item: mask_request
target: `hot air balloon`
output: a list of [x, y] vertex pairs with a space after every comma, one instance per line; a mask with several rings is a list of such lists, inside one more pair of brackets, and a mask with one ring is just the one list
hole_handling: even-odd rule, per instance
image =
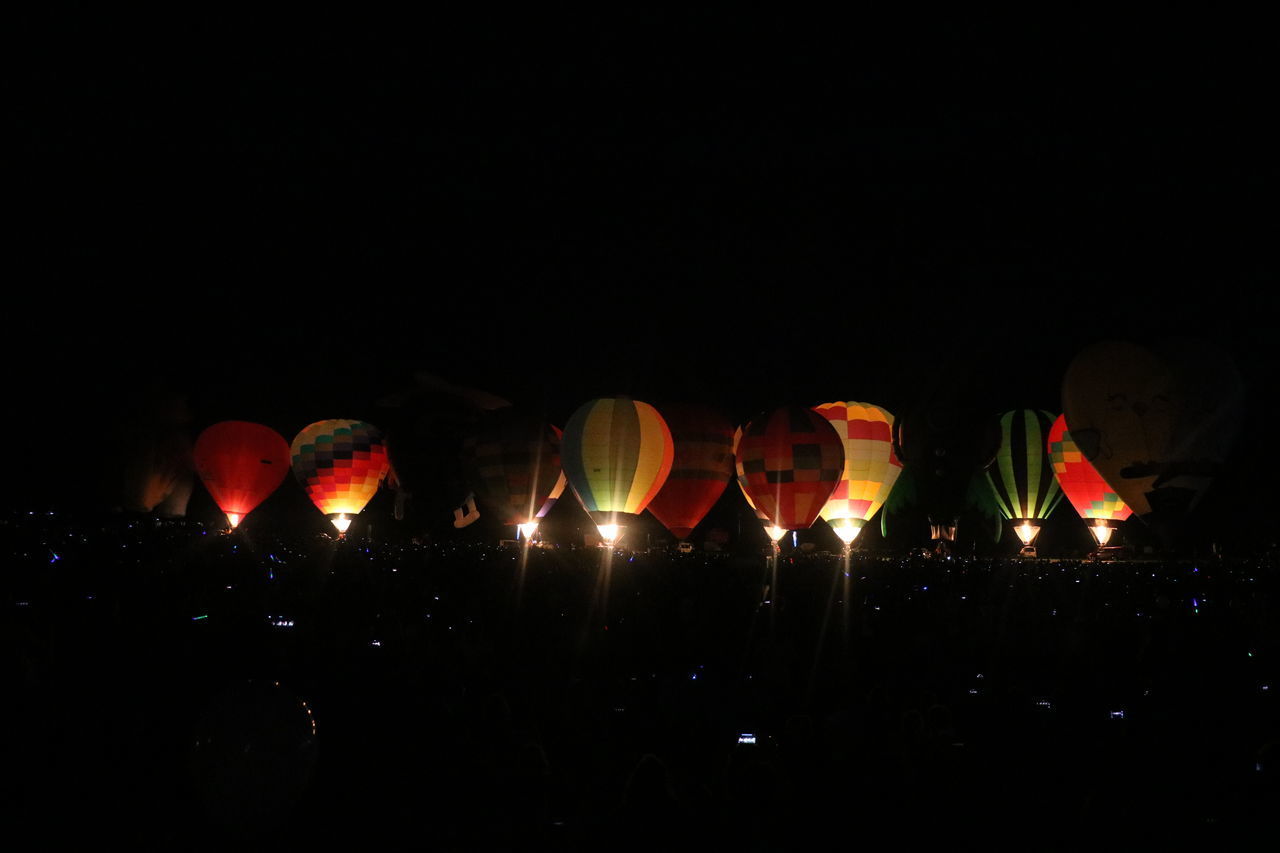
[[1049, 433], [1047, 448], [1050, 460], [1061, 489], [1082, 519], [1093, 521], [1090, 529], [1101, 548], [1108, 544], [1115, 524], [1128, 518], [1133, 513], [1084, 456], [1066, 428], [1065, 416], [1061, 415], [1054, 421]]
[[430, 373], [418, 372], [413, 386], [378, 401], [379, 423], [385, 427], [385, 442], [393, 473], [387, 481], [396, 491], [395, 517], [403, 520], [407, 502], [431, 520], [453, 518], [453, 527], [465, 527], [479, 518], [461, 462], [464, 440], [478, 430], [485, 414], [511, 406], [508, 401], [481, 390], [455, 385]]
[[1230, 357], [1206, 343], [1193, 341], [1168, 342], [1158, 352], [1126, 342], [1100, 342], [1081, 351], [1069, 366], [1063, 381], [1063, 401], [1066, 426], [1077, 446], [1117, 495], [1169, 543], [1183, 533], [1181, 522], [1190, 513], [1216, 474], [1221, 470], [1242, 411], [1244, 386]]
[[487, 415], [478, 433], [468, 438], [463, 446], [463, 466], [474, 491], [481, 503], [505, 524], [516, 525], [528, 536], [560, 477], [559, 439], [553, 428], [542, 421], [510, 408], [504, 408]]
[[883, 505], [897, 480], [902, 467], [893, 450], [892, 433], [893, 416], [881, 407], [871, 404], [852, 402], [835, 402], [815, 407], [815, 411], [827, 418], [841, 438], [845, 453], [845, 466], [839, 484], [819, 513], [848, 547], [865, 524]]
[[1023, 409], [1003, 413], [999, 416], [1001, 444], [994, 463], [985, 473], [1001, 514], [1013, 524], [1015, 531], [1022, 542], [1024, 555], [1034, 556], [1033, 543], [1041, 528], [1038, 522], [1047, 518], [1060, 502], [1062, 494], [1045, 450], [1047, 436], [1054, 419], [1053, 415], [1039, 410]]
[[674, 447], [670, 431], [664, 419], [652, 405], [621, 396], [591, 400], [579, 407], [571, 416], [565, 427], [561, 447], [562, 463], [566, 477], [582, 505], [596, 523], [604, 540], [611, 544], [618, 538], [620, 520], [643, 511], [664, 484], [672, 466]]
[[745, 490], [756, 506], [773, 525], [770, 535], [777, 541], [781, 531], [805, 529], [811, 526], [838, 484], [844, 469], [844, 450], [840, 436], [823, 415], [802, 406], [786, 406], [757, 417], [744, 427], [736, 456], [746, 481]]
[[375, 494], [389, 467], [387, 456], [380, 431], [376, 427], [361, 421], [345, 419], [331, 419], [313, 423], [302, 430], [294, 439], [291, 446], [293, 471], [315, 505], [332, 520], [340, 534], [344, 534], [353, 516], [358, 514]]
[[243, 518], [278, 488], [290, 467], [290, 448], [285, 439], [272, 429], [263, 425], [244, 421], [222, 421], [207, 428], [198, 436], [194, 450], [194, 459], [197, 473], [218, 506], [227, 516], [231, 528], [235, 528]]
[[674, 444], [674, 456], [670, 474], [665, 484], [649, 504], [649, 511], [679, 539], [686, 540], [722, 494], [734, 472], [733, 426], [725, 417], [709, 407], [692, 404], [669, 404], [662, 407], [662, 414], [669, 426]]
[[993, 461], [1001, 443], [999, 424], [971, 382], [958, 377], [950, 377], [947, 382], [938, 385], [904, 416], [896, 419], [893, 426], [894, 452], [904, 465], [899, 482], [890, 497], [886, 513], [897, 513], [910, 503], [918, 504], [927, 514], [933, 539], [940, 551], [946, 551], [955, 540], [960, 517], [966, 510], [974, 510], [990, 520], [995, 538], [1000, 534], [1000, 517], [990, 488], [982, 473]]

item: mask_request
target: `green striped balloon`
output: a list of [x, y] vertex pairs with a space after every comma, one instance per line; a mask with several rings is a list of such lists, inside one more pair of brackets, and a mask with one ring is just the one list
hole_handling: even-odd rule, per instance
[[1046, 440], [1056, 416], [1041, 410], [1022, 409], [1004, 413], [999, 417], [1002, 436], [1002, 444], [995, 461], [986, 473], [1001, 514], [1008, 520], [1034, 520], [1047, 518], [1061, 500], [1062, 494], [1046, 449]]

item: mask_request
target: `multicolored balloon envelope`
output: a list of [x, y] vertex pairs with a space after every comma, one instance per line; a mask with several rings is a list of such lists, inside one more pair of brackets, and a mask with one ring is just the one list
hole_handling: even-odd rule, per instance
[[999, 417], [1001, 444], [993, 465], [985, 473], [993, 490], [1000, 513], [1008, 520], [1044, 520], [1061, 500], [1062, 493], [1046, 454], [1046, 439], [1054, 420], [1053, 414], [1040, 410], [1023, 409], [1002, 413]]
[[707, 406], [692, 404], [670, 404], [663, 407], [662, 414], [669, 426], [674, 444], [674, 455], [671, 470], [665, 484], [648, 506], [650, 512], [679, 539], [686, 539], [723, 493], [734, 473], [733, 426], [724, 416]]
[[892, 443], [893, 416], [881, 407], [872, 404], [852, 402], [835, 402], [817, 406], [814, 410], [826, 418], [837, 431], [844, 447], [845, 461], [844, 471], [836, 488], [820, 512], [821, 517], [830, 524], [843, 541], [850, 543], [869, 519], [879, 510], [889, 495], [902, 469], [902, 465], [894, 453]]
[[[638, 514], [644, 510], [666, 481], [672, 466], [674, 449], [671, 433], [664, 419], [652, 405], [621, 396], [591, 400], [577, 409], [566, 424], [561, 446], [562, 463], [567, 479], [584, 508], [598, 525], [616, 525], [618, 514]], [[611, 540], [616, 531], [601, 529], [605, 540]]]
[[552, 428], [544, 422], [509, 407], [487, 414], [478, 433], [467, 439], [463, 448], [464, 469], [477, 497], [486, 508], [494, 512], [505, 524], [526, 525], [532, 522], [548, 499], [560, 476], [559, 440]]
[[1098, 342], [1079, 353], [1069, 366], [1063, 381], [1063, 401], [1066, 426], [1078, 448], [1120, 498], [1140, 516], [1161, 523], [1162, 533], [1175, 534], [1178, 523], [1195, 505], [1223, 464], [1242, 411], [1243, 383], [1230, 357], [1207, 343], [1192, 341], [1169, 342], [1158, 353], [1128, 342]]
[[1053, 469], [1063, 492], [1082, 519], [1120, 522], [1128, 518], [1133, 512], [1108, 484], [1087, 459], [1076, 444], [1066, 426], [1065, 416], [1060, 415], [1054, 422], [1049, 432], [1047, 448]]
[[351, 516], [358, 514], [375, 494], [389, 467], [387, 455], [380, 431], [369, 423], [346, 419], [331, 419], [313, 423], [302, 430], [294, 439], [291, 446], [293, 472], [321, 513], [331, 516], [336, 528], [344, 533]]
[[194, 459], [197, 473], [218, 506], [227, 516], [232, 528], [278, 488], [290, 468], [290, 448], [284, 438], [271, 428], [260, 424], [241, 421], [224, 421], [212, 425], [201, 432], [195, 444]]
[[754, 513], [757, 519], [767, 527], [771, 526], [772, 522], [756, 505], [747, 489], [746, 480], [738, 450], [741, 442], [743, 431], [743, 427], [736, 427], [734, 433], [732, 449], [734, 458], [736, 480], [740, 490], [746, 502]]
[[1050, 413], [1039, 410], [1023, 409], [1002, 413], [999, 417], [1001, 444], [993, 465], [985, 472], [998, 508], [1004, 518], [1014, 522], [1015, 530], [1026, 546], [1030, 546], [1039, 530], [1037, 521], [1046, 519], [1061, 501], [1062, 493], [1045, 450], [1047, 436], [1054, 419]]
[[755, 504], [779, 530], [796, 530], [810, 527], [838, 484], [844, 470], [844, 449], [840, 436], [823, 415], [803, 406], [787, 406], [755, 418], [744, 427], [736, 456], [746, 481], [745, 490]]

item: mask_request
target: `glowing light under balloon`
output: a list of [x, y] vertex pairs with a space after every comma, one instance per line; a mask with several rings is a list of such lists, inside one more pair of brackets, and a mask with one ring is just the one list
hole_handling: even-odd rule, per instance
[[1024, 546], [1030, 546], [1037, 536], [1040, 531], [1039, 525], [1034, 524], [1024, 519], [1022, 522], [1014, 527], [1016, 533]]
[[528, 540], [532, 538], [538, 527], [539, 523], [537, 520], [518, 524], [517, 528], [519, 535]]
[[1105, 547], [1108, 543], [1112, 535], [1114, 528], [1111, 527], [1107, 520], [1103, 519], [1096, 519], [1093, 524], [1089, 529], [1094, 536], [1100, 547]]
[[243, 516], [239, 513], [230, 512], [226, 513], [231, 528], [235, 529], [241, 521]]
[[778, 543], [786, 534], [788, 530], [775, 524], [776, 525], [769, 525], [765, 527], [766, 532], [774, 543]]
[[596, 525], [602, 539], [607, 546], [612, 547], [623, 534], [624, 530], [623, 526], [612, 523]]
[[831, 527], [838, 537], [846, 546], [851, 545], [860, 532], [865, 522], [857, 523], [861, 520], [849, 519], [838, 519]]
[[346, 514], [339, 514], [337, 518], [333, 518], [331, 521], [340, 534], [345, 535], [352, 521]]

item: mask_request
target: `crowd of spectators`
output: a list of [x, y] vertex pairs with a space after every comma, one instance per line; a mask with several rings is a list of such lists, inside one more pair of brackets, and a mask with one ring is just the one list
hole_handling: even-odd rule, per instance
[[1226, 842], [1263, 833], [1280, 798], [1280, 628], [1275, 557], [1112, 562], [829, 555], [784, 551], [774, 567], [763, 554], [648, 552], [296, 537], [248, 529], [228, 534], [193, 523], [19, 515], [0, 523], [9, 726], [5, 727], [6, 800], [28, 837], [143, 840], [214, 850], [238, 840], [451, 849], [645, 849], [723, 845], [736, 849], [814, 849], [833, 836], [853, 846], [884, 839], [1053, 849], [1124, 836]]

